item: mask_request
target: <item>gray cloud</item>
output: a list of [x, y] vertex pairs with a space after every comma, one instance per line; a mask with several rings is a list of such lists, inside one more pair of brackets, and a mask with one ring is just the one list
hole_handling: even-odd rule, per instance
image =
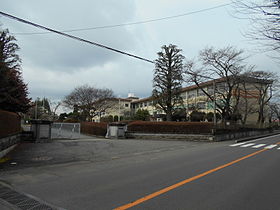
[[[16, 35], [20, 48], [20, 56], [23, 61], [23, 76], [28, 85], [32, 97], [43, 96], [57, 99], [62, 98], [78, 85], [88, 84], [101, 88], [110, 88], [118, 95], [125, 97], [129, 91], [141, 97], [150, 96], [152, 87], [153, 65], [148, 63], [83, 43], [53, 34], [45, 34], [43, 35]], [[173, 43], [183, 50], [185, 58], [192, 58], [198, 55], [198, 52], [206, 46], [224, 47], [230, 45], [245, 49], [249, 55], [254, 46], [249, 44], [239, 31], [246, 30], [247, 21], [236, 19], [229, 15], [227, 11], [231, 7], [228, 7], [179, 18], [146, 24], [114, 28], [75, 32], [71, 34], [153, 60], [157, 57], [157, 53], [162, 45]], [[57, 0], [42, 1], [34, 0], [24, 1], [11, 0], [1, 2], [1, 10], [11, 14], [58, 30], [93, 27], [138, 21], [180, 14], [218, 5], [225, 2], [221, 0], [190, 1], [180, 0], [160, 0], [156, 1], [144, 0], [139, 1], [135, 0], [125, 1], [108, 0], [104, 1], [90, 0], [77, 1]], [[0, 22], [3, 23], [3, 28], [8, 28], [12, 32], [43, 32], [38, 29], [0, 16]], [[273, 70], [278, 71], [279, 66], [263, 54], [251, 56], [248, 62], [258, 66], [262, 70]]]
[[[98, 1], [83, 1], [82, 4], [72, 4], [65, 0], [63, 1], [49, 1], [39, 4], [34, 1], [29, 1], [29, 4], [17, 5], [7, 1], [5, 4], [14, 15], [31, 20], [34, 22], [59, 30], [88, 27], [91, 26], [100, 26], [115, 22], [123, 22], [133, 18], [133, 2], [121, 2], [111, 1], [104, 4]], [[119, 58], [119, 54], [84, 43], [54, 34], [30, 35], [20, 35], [14, 34], [21, 43], [21, 55], [28, 60], [32, 60], [34, 65], [41, 66], [48, 66], [52, 69], [58, 69], [61, 71], [69, 71], [74, 70], [78, 67], [86, 67], [100, 65]], [[100, 30], [77, 32], [72, 34], [89, 40], [95, 42], [110, 46], [121, 50], [128, 51], [134, 48], [134, 40], [130, 32], [123, 27], [110, 30]], [[30, 26], [22, 26], [22, 23], [13, 23], [12, 32], [43, 32]], [[18, 10], [18, 5], [21, 9], [22, 10]]]

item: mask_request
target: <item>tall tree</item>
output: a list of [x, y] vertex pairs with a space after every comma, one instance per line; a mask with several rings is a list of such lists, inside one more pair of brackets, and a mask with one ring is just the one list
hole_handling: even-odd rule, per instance
[[183, 104], [183, 101], [180, 95], [180, 91], [182, 87], [184, 70], [183, 72], [183, 61], [184, 57], [181, 53], [181, 49], [178, 49], [177, 46], [171, 44], [168, 46], [162, 46], [162, 51], [158, 53], [158, 57], [155, 61], [155, 65], [153, 83], [153, 90], [152, 94], [154, 98], [154, 104], [164, 111], [166, 113], [166, 117], [167, 121], [172, 121], [172, 116], [176, 110], [177, 107]]
[[244, 14], [245, 17], [250, 19], [250, 26], [246, 34], [250, 38], [252, 38], [258, 41], [264, 41], [266, 42], [261, 42], [263, 47], [267, 50], [272, 50], [278, 52], [277, 58], [280, 58], [279, 54], [280, 52], [280, 20], [279, 22], [280, 16], [280, 0], [232, 0], [238, 13], [242, 18]]
[[19, 49], [18, 45], [15, 43], [16, 39], [10, 35], [8, 30], [1, 30], [0, 33], [0, 109], [15, 112], [27, 112], [30, 107], [30, 98], [28, 98], [28, 92], [27, 85], [23, 81], [21, 73], [21, 69], [20, 67], [21, 61], [17, 53]]
[[70, 94], [66, 96], [63, 102], [66, 107], [74, 109], [75, 108], [79, 111], [81, 118], [81, 120], [85, 121], [86, 120], [91, 121], [92, 117], [97, 116], [100, 112], [104, 112], [108, 109], [115, 105], [114, 101], [111, 100], [114, 96], [113, 91], [109, 89], [100, 89], [92, 87], [87, 85], [83, 85], [83, 86], [76, 87]]

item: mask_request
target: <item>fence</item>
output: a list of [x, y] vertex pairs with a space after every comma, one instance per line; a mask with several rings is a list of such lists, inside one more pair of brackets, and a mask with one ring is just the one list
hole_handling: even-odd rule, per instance
[[76, 139], [80, 138], [80, 123], [54, 123], [52, 124], [51, 137], [53, 139]]
[[11, 135], [20, 133], [21, 131], [20, 117], [18, 114], [6, 111], [0, 110], [0, 138], [3, 137], [5, 137]]
[[18, 114], [6, 111], [0, 110], [0, 158], [4, 156], [15, 147], [20, 140], [21, 124], [20, 120], [21, 120], [20, 116]]

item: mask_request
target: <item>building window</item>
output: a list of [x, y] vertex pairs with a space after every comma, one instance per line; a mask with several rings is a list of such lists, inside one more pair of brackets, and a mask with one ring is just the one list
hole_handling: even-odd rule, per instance
[[226, 83], [218, 83], [217, 85], [217, 89], [219, 92], [223, 92], [227, 91], [228, 88], [227, 87]]
[[197, 105], [197, 109], [205, 109], [206, 107], [206, 106], [205, 102], [198, 102]]
[[186, 95], [187, 95], [186, 92], [184, 92], [180, 94], [180, 96], [182, 99], [186, 99], [187, 98]]
[[205, 96], [205, 93], [202, 91], [204, 90], [198, 89], [198, 96]]
[[191, 98], [196, 97], [196, 90], [191, 90], [193, 91], [189, 91], [188, 94], [188, 98]]
[[129, 103], [128, 105], [126, 102], [125, 107], [129, 107]]
[[207, 91], [209, 95], [213, 95], [214, 93], [214, 87], [212, 86], [208, 86]]

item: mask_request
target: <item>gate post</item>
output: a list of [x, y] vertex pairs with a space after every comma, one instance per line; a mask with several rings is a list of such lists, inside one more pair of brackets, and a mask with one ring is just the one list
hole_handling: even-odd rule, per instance
[[35, 142], [49, 142], [51, 139], [51, 127], [52, 121], [44, 120], [31, 120], [31, 130], [33, 133], [33, 135]]

